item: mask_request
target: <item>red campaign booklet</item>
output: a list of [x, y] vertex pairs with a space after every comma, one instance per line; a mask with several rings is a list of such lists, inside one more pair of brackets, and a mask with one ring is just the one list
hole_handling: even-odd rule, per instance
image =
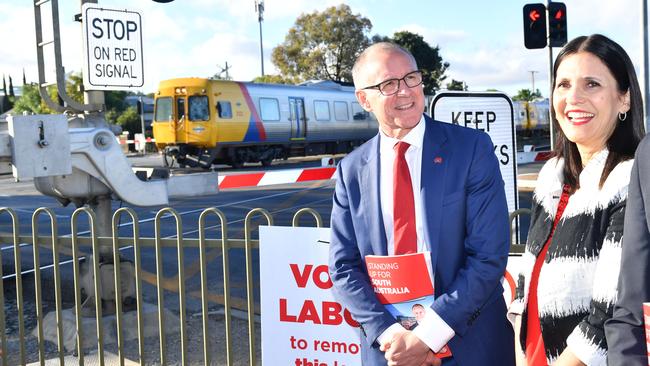
[[[381, 256], [369, 255], [365, 257], [367, 270], [376, 296], [386, 308], [405, 329], [412, 330], [418, 325], [418, 321], [424, 317], [426, 308], [430, 308], [434, 301], [434, 291], [431, 262], [429, 252], [421, 252], [419, 253], [390, 256]], [[444, 346], [435, 356], [439, 358], [451, 357], [452, 353], [448, 346]]]

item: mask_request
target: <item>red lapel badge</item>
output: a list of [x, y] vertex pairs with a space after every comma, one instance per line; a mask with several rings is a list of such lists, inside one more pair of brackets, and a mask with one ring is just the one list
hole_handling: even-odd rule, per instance
[[443, 160], [442, 157], [438, 157], [440, 156], [434, 158], [434, 163], [437, 164], [441, 164]]

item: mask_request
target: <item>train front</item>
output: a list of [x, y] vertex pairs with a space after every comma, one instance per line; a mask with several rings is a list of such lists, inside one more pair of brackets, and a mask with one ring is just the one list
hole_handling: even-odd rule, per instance
[[209, 96], [209, 80], [198, 78], [181, 78], [162, 81], [155, 96], [155, 110], [153, 124], [153, 132], [157, 147], [163, 150], [166, 164], [171, 166], [172, 158], [182, 165], [197, 166], [200, 162], [187, 162], [186, 157], [191, 156], [199, 156], [201, 150], [215, 146], [217, 137], [215, 125], [211, 122]]

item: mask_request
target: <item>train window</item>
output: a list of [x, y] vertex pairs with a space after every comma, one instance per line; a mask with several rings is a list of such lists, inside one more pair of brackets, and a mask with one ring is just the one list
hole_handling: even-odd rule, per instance
[[267, 121], [279, 121], [280, 119], [279, 107], [278, 100], [273, 98], [259, 98], [260, 111], [261, 119]]
[[189, 96], [189, 121], [205, 121], [209, 120], [208, 96]]
[[369, 113], [362, 108], [361, 108], [360, 104], [356, 102], [352, 102], [352, 106], [353, 120], [365, 120], [369, 118]]
[[219, 118], [230, 119], [232, 118], [232, 113], [231, 102], [227, 101], [218, 101], [216, 106]]
[[330, 116], [329, 103], [328, 101], [316, 100], [318, 101], [314, 101], [314, 108], [315, 116], [316, 120], [321, 121], [328, 121], [330, 120]]
[[155, 107], [155, 121], [168, 121], [172, 120], [172, 97], [163, 97], [156, 99]]
[[346, 102], [339, 101], [335, 101], [334, 103], [335, 119], [338, 121], [345, 121], [349, 120], [348, 110]]

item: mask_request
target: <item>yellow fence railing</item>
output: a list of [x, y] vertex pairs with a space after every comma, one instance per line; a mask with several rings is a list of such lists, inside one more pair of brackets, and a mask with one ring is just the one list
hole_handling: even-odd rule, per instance
[[[273, 226], [273, 217], [268, 211], [259, 208], [250, 211], [244, 219], [244, 239], [228, 238], [228, 222], [223, 212], [216, 208], [208, 208], [202, 211], [198, 219], [198, 238], [183, 238], [183, 225], [180, 215], [172, 208], [161, 209], [154, 217], [154, 238], [140, 237], [139, 217], [131, 208], [120, 208], [112, 215], [112, 237], [97, 237], [97, 221], [93, 211], [87, 208], [79, 208], [72, 213], [70, 220], [70, 235], [59, 236], [57, 217], [51, 209], [39, 208], [32, 214], [31, 235], [21, 235], [17, 213], [12, 208], [0, 208], [0, 218], [6, 216], [11, 220], [10, 232], [0, 233], [0, 244], [13, 251], [13, 276], [3, 271], [0, 251], [0, 276], [6, 275], [0, 283], [0, 361], [5, 365], [45, 364], [46, 360], [52, 359], [62, 365], [69, 364], [71, 356], [75, 364], [91, 363], [88, 357], [97, 357], [93, 364], [154, 364], [167, 365], [172, 362], [168, 356], [167, 323], [170, 309], [165, 305], [172, 302], [178, 317], [179, 360], [173, 362], [184, 365], [197, 364], [211, 365], [215, 362], [215, 343], [210, 333], [217, 330], [223, 332], [223, 364], [231, 366], [244, 355], [234, 355], [235, 342], [233, 338], [233, 312], [243, 313], [247, 317], [248, 365], [255, 365], [259, 360], [256, 350], [256, 317], [254, 267], [253, 250], [260, 247], [253, 234], [260, 221]], [[188, 339], [188, 334], [187, 281], [198, 274], [199, 291], [193, 295], [200, 302], [200, 339]], [[53, 315], [54, 330], [50, 329], [50, 342], [56, 343], [47, 347], [44, 326], [48, 317], [44, 312], [43, 285], [41, 276], [42, 258], [46, 254], [52, 261], [46, 265], [53, 268], [53, 288], [45, 288], [55, 299], [47, 301], [47, 308]], [[232, 298], [231, 253], [233, 249], [244, 250], [246, 299]], [[145, 315], [145, 291], [149, 300], [155, 297], [158, 303], [153, 317], [157, 317], [158, 356], [150, 360], [152, 343], [144, 332], [148, 324]], [[29, 273], [33, 272], [33, 299], [31, 287], [27, 294], [34, 307], [26, 307], [24, 275], [25, 259], [20, 254], [30, 250], [34, 254]], [[323, 227], [323, 219], [314, 209], [304, 208], [294, 214], [291, 225], [298, 226], [305, 216], [312, 216], [317, 227]], [[71, 258], [73, 283], [62, 283], [62, 255]], [[215, 302], [223, 306], [223, 325], [218, 327], [210, 319], [210, 308]], [[186, 273], [186, 250], [198, 250], [198, 269]], [[175, 235], [165, 237], [161, 234], [163, 218], [175, 220]], [[131, 321], [126, 318], [124, 291], [133, 287]], [[119, 237], [119, 229], [123, 217], [128, 217], [132, 231], [130, 237]], [[177, 257], [177, 267], [171, 272], [163, 266], [163, 257], [171, 254]], [[155, 274], [144, 269], [143, 251], [155, 259]], [[207, 238], [209, 219], [218, 221], [218, 238]], [[108, 347], [106, 333], [115, 331], [110, 348], [117, 355], [109, 362], [105, 354]], [[115, 326], [107, 326], [102, 315], [107, 308], [114, 312]], [[215, 269], [220, 264], [214, 259], [221, 255], [222, 281], [215, 281]], [[49, 235], [41, 235], [39, 225], [44, 218], [49, 221]], [[123, 260], [120, 250], [133, 247], [133, 259]], [[521, 252], [524, 248], [516, 242], [517, 234], [512, 233], [512, 252]], [[531, 213], [523, 209], [510, 214], [511, 226], [517, 216]], [[224, 286], [221, 295], [208, 290], [218, 282]], [[78, 227], [85, 217], [89, 232], [82, 235]], [[129, 341], [137, 356], [128, 356], [124, 350]], [[191, 351], [191, 342], [202, 342], [201, 352]], [[7, 291], [5, 279], [14, 278], [13, 291]], [[7, 329], [7, 309], [11, 309], [12, 328]], [[86, 334], [88, 318], [96, 323], [90, 329], [94, 334]], [[28, 326], [32, 327], [31, 336], [25, 332]], [[29, 325], [25, 314], [30, 314]], [[175, 292], [177, 297], [169, 298]], [[67, 310], [69, 318], [64, 319]], [[197, 329], [191, 329], [194, 336]]]

